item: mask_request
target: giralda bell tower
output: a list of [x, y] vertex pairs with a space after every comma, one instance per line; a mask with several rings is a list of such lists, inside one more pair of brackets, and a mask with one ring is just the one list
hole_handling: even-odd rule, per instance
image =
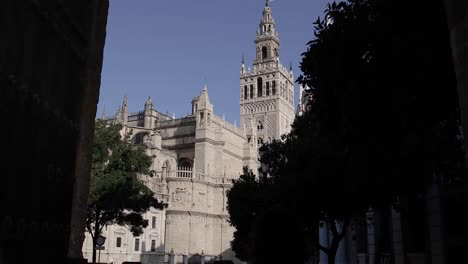
[[253, 69], [245, 67], [243, 57], [240, 73], [240, 125], [244, 126], [250, 139], [256, 140], [260, 143], [276, 138], [278, 139], [281, 135], [289, 132], [295, 116], [294, 107], [294, 78], [291, 67], [289, 70], [280, 63], [279, 55], [280, 47], [279, 37], [268, 0], [266, 0], [265, 6], [263, 10], [263, 16], [256, 33], [255, 45], [256, 51], [256, 57], [253, 63]]

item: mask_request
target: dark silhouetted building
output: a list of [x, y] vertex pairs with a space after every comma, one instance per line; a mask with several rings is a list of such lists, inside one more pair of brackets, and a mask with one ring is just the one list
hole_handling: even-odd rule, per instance
[[0, 136], [3, 140], [0, 172], [2, 176], [0, 186], [0, 263], [67, 263], [80, 262], [90, 171], [90, 146], [93, 137], [94, 121], [98, 99], [108, 7], [108, 0], [51, 0], [47, 1], [27, 0], [3, 0], [0, 10], [0, 113], [5, 122], [1, 129]]

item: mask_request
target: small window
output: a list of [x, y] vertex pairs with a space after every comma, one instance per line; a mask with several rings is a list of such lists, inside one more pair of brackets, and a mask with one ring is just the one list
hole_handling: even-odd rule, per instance
[[200, 127], [203, 126], [204, 122], [204, 113], [202, 112], [200, 112], [200, 116], [199, 125]]
[[244, 87], [244, 99], [247, 99], [248, 97], [248, 88], [246, 84]]
[[122, 239], [121, 237], [117, 237], [116, 240], [116, 247], [119, 248], [121, 247]]
[[259, 137], [257, 141], [258, 146], [259, 145], [263, 144], [263, 139]]
[[276, 93], [276, 81], [272, 81], [272, 95], [275, 95]]
[[253, 98], [253, 89], [254, 91], [253, 85], [250, 85], [250, 98]]
[[140, 239], [138, 238], [135, 239], [134, 251], [139, 251], [140, 245]]
[[152, 218], [152, 229], [155, 229], [156, 227], [156, 218], [154, 215]]
[[259, 121], [257, 126], [257, 130], [260, 131], [264, 130], [263, 129], [263, 125], [261, 121]]
[[267, 47], [263, 46], [265, 47], [262, 47], [262, 59], [267, 59]]
[[266, 96], [269, 96], [270, 94], [270, 83], [268, 82], [266, 82]]
[[156, 240], [151, 240], [151, 251], [154, 252], [156, 248]]
[[141, 144], [143, 143], [144, 133], [140, 133], [136, 134], [133, 138], [133, 143], [136, 144]]

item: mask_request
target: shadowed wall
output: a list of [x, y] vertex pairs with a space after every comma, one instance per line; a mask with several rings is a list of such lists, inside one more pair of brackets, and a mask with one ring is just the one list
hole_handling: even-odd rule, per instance
[[0, 263], [36, 263], [46, 261], [50, 263], [65, 263], [81, 258], [81, 247], [89, 186], [90, 161], [89, 148], [92, 141], [99, 91], [108, 4], [107, 0], [38, 1], [32, 0], [5, 0], [0, 11], [0, 30], [1, 34], [0, 49], [0, 114], [6, 120], [1, 132], [3, 156], [0, 169], [2, 176], [0, 187]]

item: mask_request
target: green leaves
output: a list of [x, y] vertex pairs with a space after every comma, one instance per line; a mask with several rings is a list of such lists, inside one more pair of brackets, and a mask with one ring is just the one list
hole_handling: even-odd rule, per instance
[[135, 235], [140, 234], [147, 225], [147, 221], [143, 219], [142, 215], [151, 207], [162, 209], [165, 205], [156, 199], [153, 192], [138, 179], [138, 175], [148, 173], [148, 169], [151, 164], [151, 158], [147, 155], [142, 147], [132, 145], [126, 140], [122, 140], [121, 131], [121, 125], [110, 125], [103, 121], [98, 121], [96, 124], [95, 137], [93, 146], [92, 165], [92, 173], [90, 183], [90, 190], [88, 202], [88, 211], [87, 228], [93, 235], [96, 229], [100, 230], [104, 225], [117, 224], [127, 226]]

